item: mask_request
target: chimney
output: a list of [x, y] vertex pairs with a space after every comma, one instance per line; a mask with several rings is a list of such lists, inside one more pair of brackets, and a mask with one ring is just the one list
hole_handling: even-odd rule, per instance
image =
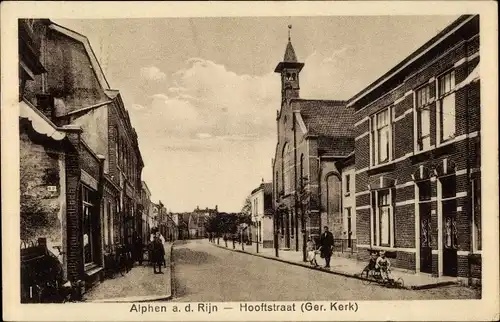
[[52, 95], [48, 94], [37, 94], [36, 96], [38, 109], [48, 118], [52, 121], [55, 115], [55, 109], [54, 98]]

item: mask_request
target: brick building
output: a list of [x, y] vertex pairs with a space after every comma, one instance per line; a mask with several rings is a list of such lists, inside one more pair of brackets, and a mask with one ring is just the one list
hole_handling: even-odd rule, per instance
[[[131, 126], [128, 113], [124, 107], [119, 92], [110, 88], [86, 37], [54, 23], [47, 19], [29, 19], [19, 21], [21, 128], [21, 153], [28, 157], [31, 151], [47, 151], [46, 155], [37, 152], [37, 158], [26, 158], [26, 166], [21, 165], [21, 173], [32, 167], [35, 159], [43, 161], [44, 169], [36, 168], [45, 173], [37, 184], [49, 184], [54, 211], [59, 214], [56, 221], [50, 220], [48, 225], [55, 223], [54, 229], [61, 229], [58, 237], [48, 238], [59, 251], [59, 256], [68, 278], [73, 281], [84, 280], [89, 286], [103, 277], [104, 255], [113, 250], [112, 244], [131, 242], [132, 232], [138, 229], [142, 218], [138, 213], [142, 187], [140, 178], [143, 164], [137, 141], [137, 135]], [[38, 229], [46, 234], [46, 228], [41, 221]], [[38, 237], [31, 234], [30, 238]]]
[[362, 249], [383, 249], [394, 253], [393, 266], [418, 272], [479, 280], [481, 276], [480, 153], [480, 103], [479, 62], [479, 16], [462, 16], [373, 83], [349, 100], [347, 105], [355, 110], [355, 187], [357, 219], [358, 259], [367, 261], [368, 253]]
[[[56, 115], [56, 107], [67, 103], [62, 99], [57, 100], [51, 95], [53, 75], [52, 62], [50, 57], [51, 41], [51, 21], [43, 19], [20, 19], [19, 24], [20, 103], [20, 159], [21, 186], [29, 190], [21, 191], [21, 239], [27, 241], [39, 238], [47, 238], [48, 249], [58, 257], [62, 265], [64, 276], [72, 282], [83, 280], [89, 285], [101, 278], [103, 260], [101, 216], [100, 207], [103, 194], [104, 157], [93, 150], [85, 139], [81, 126], [60, 121]], [[64, 87], [65, 93], [70, 93], [82, 88], [71, 82]], [[73, 97], [75, 103], [78, 98]]]
[[309, 236], [318, 236], [322, 226], [328, 225], [337, 239], [342, 239], [344, 235], [342, 203], [342, 173], [343, 162], [354, 149], [353, 109], [346, 106], [346, 102], [337, 100], [319, 100], [301, 99], [299, 93], [300, 88], [299, 75], [304, 65], [298, 61], [289, 37], [283, 61], [277, 65], [275, 72], [281, 74], [282, 98], [281, 108], [277, 115], [277, 142], [273, 164], [273, 200], [276, 211], [276, 226], [279, 248], [301, 250], [304, 242], [302, 232]]

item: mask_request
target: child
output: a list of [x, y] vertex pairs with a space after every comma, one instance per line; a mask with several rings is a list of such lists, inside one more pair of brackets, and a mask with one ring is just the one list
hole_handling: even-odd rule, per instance
[[380, 270], [381, 276], [383, 281], [386, 282], [384, 281], [392, 280], [392, 278], [390, 275], [390, 265], [391, 265], [389, 260], [385, 255], [385, 251], [380, 251], [380, 254], [376, 261], [376, 268]]
[[[157, 274], [163, 274], [161, 270], [162, 264], [164, 263], [165, 259], [165, 251], [163, 245], [163, 244], [158, 236], [155, 236], [152, 245], [152, 258], [154, 273]], [[157, 273], [156, 266], [158, 266], [158, 271]]]
[[316, 246], [314, 242], [311, 237], [309, 237], [306, 246], [306, 248], [308, 256], [308, 261], [309, 261], [311, 265], [316, 266], [314, 267], [318, 266], [316, 259]]

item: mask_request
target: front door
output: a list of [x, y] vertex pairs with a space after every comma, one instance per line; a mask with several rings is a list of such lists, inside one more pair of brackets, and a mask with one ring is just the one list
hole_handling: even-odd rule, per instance
[[453, 214], [444, 214], [443, 219], [443, 275], [457, 277], [457, 237], [456, 216]]
[[425, 207], [431, 204], [421, 204], [420, 209], [420, 268], [421, 272], [432, 273], [432, 261], [431, 238], [431, 224], [430, 207]]

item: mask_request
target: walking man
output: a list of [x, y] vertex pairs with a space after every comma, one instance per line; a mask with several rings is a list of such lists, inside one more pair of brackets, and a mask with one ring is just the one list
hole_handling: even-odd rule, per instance
[[330, 261], [332, 254], [334, 240], [333, 239], [333, 234], [329, 231], [328, 226], [324, 226], [324, 231], [321, 235], [320, 240], [321, 253], [321, 257], [325, 259], [325, 268], [330, 268]]

